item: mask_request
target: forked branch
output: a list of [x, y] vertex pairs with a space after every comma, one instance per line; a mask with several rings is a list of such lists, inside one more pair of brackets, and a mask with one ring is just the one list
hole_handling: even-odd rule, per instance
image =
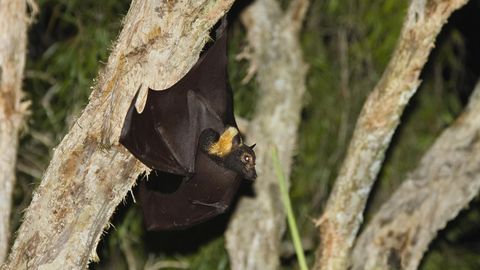
[[331, 195], [330, 196], [324, 213], [317, 221], [320, 231], [321, 244], [317, 251], [316, 269], [340, 270], [347, 268], [351, 250], [359, 228], [363, 220], [363, 213], [368, 196], [382, 164], [384, 156], [400, 118], [406, 105], [420, 84], [419, 76], [422, 69], [434, 44], [435, 39], [445, 22], [452, 12], [465, 4], [468, 0], [437, 0], [433, 1], [417, 0], [412, 0], [406, 16], [400, 38], [392, 58], [380, 80], [365, 102], [356, 125], [354, 133]]
[[464, 208], [468, 206], [469, 202], [479, 193], [480, 187], [480, 83], [478, 83], [466, 109], [451, 126], [444, 131], [424, 156], [419, 165], [408, 177], [388, 201], [384, 204], [358, 239], [353, 252], [353, 269], [357, 270], [370, 269], [402, 269], [413, 270], [418, 268], [420, 262], [430, 243], [439, 231]]

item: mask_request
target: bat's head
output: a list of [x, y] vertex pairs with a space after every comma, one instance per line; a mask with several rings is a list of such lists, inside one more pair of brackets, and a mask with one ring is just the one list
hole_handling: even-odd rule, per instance
[[253, 149], [256, 145], [248, 146], [242, 143], [233, 149], [232, 153], [228, 156], [226, 160], [226, 164], [233, 170], [241, 174], [245, 179], [250, 180], [255, 180], [257, 176], [255, 166], [256, 158], [255, 153]]
[[244, 179], [253, 180], [256, 178], [255, 161], [256, 157], [253, 149], [255, 145], [249, 146], [245, 145], [236, 127], [229, 127], [224, 130], [222, 134], [219, 134], [212, 129], [207, 129], [203, 131], [200, 137], [199, 143], [202, 149], [216, 162], [240, 174]]

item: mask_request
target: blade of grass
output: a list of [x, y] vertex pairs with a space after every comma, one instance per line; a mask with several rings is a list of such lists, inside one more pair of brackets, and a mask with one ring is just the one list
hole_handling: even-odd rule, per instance
[[281, 192], [282, 201], [287, 213], [287, 217], [289, 228], [293, 242], [298, 261], [299, 266], [301, 270], [308, 270], [304, 254], [303, 248], [301, 243], [297, 226], [290, 199], [284, 174], [278, 159], [277, 151], [274, 146], [272, 149], [272, 158], [275, 170], [279, 184]]

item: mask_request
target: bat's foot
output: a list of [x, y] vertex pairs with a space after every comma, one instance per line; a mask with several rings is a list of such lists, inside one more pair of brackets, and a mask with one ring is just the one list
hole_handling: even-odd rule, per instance
[[195, 173], [187, 173], [187, 175], [183, 177], [183, 181], [181, 182], [187, 182], [191, 179], [193, 178], [194, 174]]
[[221, 203], [218, 202], [214, 203], [207, 203], [196, 200], [192, 200], [191, 203], [195, 205], [200, 205], [215, 208], [220, 213], [222, 213], [226, 211], [228, 207], [228, 205]]

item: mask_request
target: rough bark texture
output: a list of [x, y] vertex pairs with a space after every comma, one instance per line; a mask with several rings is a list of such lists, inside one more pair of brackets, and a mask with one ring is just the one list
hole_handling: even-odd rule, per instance
[[209, 29], [230, 7], [234, 0], [200, 0], [174, 1], [134, 0], [124, 21], [124, 27], [104, 69], [100, 74], [91, 94], [89, 104], [56, 149], [52, 160], [28, 208], [11, 253], [3, 269], [84, 269], [90, 260], [96, 258], [95, 248], [114, 210], [134, 184], [138, 174], [146, 169], [124, 148], [118, 144], [119, 135], [127, 109], [139, 86], [163, 89], [171, 85], [184, 75], [196, 61], [201, 49], [208, 38]]
[[12, 202], [12, 194], [15, 181], [15, 168], [16, 162], [19, 131], [23, 123], [23, 118], [27, 111], [28, 103], [22, 102], [23, 94], [21, 90], [24, 70], [27, 38], [26, 39], [28, 21], [27, 10], [27, 2], [23, 0], [0, 0], [0, 154], [0, 263], [3, 263], [9, 246], [10, 228], [10, 217]]
[[364, 232], [360, 235], [353, 252], [353, 269], [417, 269], [425, 251], [438, 232], [465, 207], [478, 193], [480, 189], [480, 84], [478, 84], [471, 98], [470, 103], [462, 115], [449, 128], [445, 130], [435, 143], [423, 157], [418, 167], [409, 175], [407, 179], [375, 216]]
[[381, 79], [367, 99], [359, 118], [343, 164], [324, 213], [317, 223], [320, 228], [321, 244], [317, 251], [317, 258], [315, 269], [326, 269], [339, 270], [347, 268], [351, 248], [363, 219], [363, 211], [372, 186], [384, 159], [384, 155], [404, 109], [409, 100], [420, 84], [419, 75], [434, 44], [435, 38], [451, 13], [458, 8], [465, 4], [468, 0], [412, 0], [408, 12], [396, 50]]
[[257, 0], [245, 10], [242, 16], [242, 20], [248, 31], [248, 41], [253, 50], [250, 60], [252, 66], [257, 68], [257, 79], [259, 86], [259, 96], [256, 113], [248, 128], [248, 137], [256, 142], [257, 166], [258, 177], [254, 185], [255, 197], [245, 197], [241, 199], [226, 234], [227, 245], [232, 269], [275, 269], [279, 268], [280, 240], [285, 228], [285, 213], [281, 202], [278, 181], [273, 168], [271, 153], [272, 147], [277, 147], [281, 163], [287, 175], [289, 174], [299, 121], [305, 87], [306, 65], [303, 60], [298, 34], [309, 2], [305, 0], [293, 1], [287, 11], [283, 12], [276, 0]]

